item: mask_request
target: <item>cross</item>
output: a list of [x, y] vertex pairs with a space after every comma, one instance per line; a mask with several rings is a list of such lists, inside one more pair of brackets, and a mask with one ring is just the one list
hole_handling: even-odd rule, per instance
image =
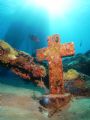
[[44, 48], [37, 50], [37, 58], [39, 61], [46, 60], [48, 61], [49, 67], [49, 82], [50, 90], [50, 94], [63, 94], [64, 92], [64, 86], [63, 73], [62, 58], [64, 56], [70, 56], [74, 54], [74, 46], [73, 42], [65, 44], [60, 44], [60, 38], [58, 34], [54, 34], [56, 35], [50, 36], [48, 38], [48, 47], [46, 48]]

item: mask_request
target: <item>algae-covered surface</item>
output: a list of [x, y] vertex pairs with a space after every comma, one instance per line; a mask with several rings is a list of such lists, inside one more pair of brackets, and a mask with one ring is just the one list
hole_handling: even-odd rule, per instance
[[[38, 100], [33, 99], [33, 96], [36, 95], [38, 97], [44, 94], [44, 90], [40, 89], [42, 88], [37, 87], [31, 83], [23, 81], [23, 80], [19, 78], [14, 76], [15, 77], [1, 77], [0, 89], [0, 120], [73, 120], [90, 120], [90, 98], [80, 97], [75, 98], [75, 96], [66, 108], [60, 111], [55, 114], [50, 118], [48, 118], [48, 111], [39, 112], [39, 107], [40, 106]], [[5, 80], [7, 84], [4, 83]], [[10, 81], [14, 81], [12, 82], [10, 84]]]

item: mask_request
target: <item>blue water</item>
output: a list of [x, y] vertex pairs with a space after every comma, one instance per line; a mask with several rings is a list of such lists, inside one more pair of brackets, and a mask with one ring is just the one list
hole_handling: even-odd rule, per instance
[[[56, 34], [60, 34], [62, 43], [67, 42], [73, 41], [75, 44], [75, 49], [76, 53], [85, 52], [90, 49], [90, 23], [90, 0], [64, 0], [64, 2], [62, 5], [62, 0], [53, 0], [51, 0], [55, 2], [45, 2], [45, 0], [41, 0], [44, 1], [42, 5], [40, 2], [40, 0], [17, 0], [19, 1], [13, 0], [0, 0], [0, 39], [3, 39], [8, 42], [14, 47], [18, 49], [23, 50], [32, 54], [32, 53], [36, 51], [36, 49], [41, 48], [47, 46], [47, 38], [49, 35]], [[29, 35], [36, 35], [40, 40], [40, 42], [35, 42], [31, 40], [30, 41]], [[59, 4], [61, 4], [61, 9], [58, 10], [56, 6], [57, 5], [57, 1], [59, 1]], [[54, 7], [56, 8], [51, 8]]]

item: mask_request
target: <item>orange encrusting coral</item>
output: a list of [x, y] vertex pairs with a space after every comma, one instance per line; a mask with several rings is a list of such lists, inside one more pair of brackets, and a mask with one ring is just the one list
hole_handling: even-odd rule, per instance
[[30, 55], [22, 51], [17, 50], [13, 48], [7, 43], [4, 41], [0, 41], [0, 64], [5, 66], [6, 67], [10, 68], [14, 73], [25, 79], [34, 80], [31, 78], [38, 77], [38, 78], [45, 77], [46, 75], [46, 71], [44, 67], [45, 66], [39, 65], [41, 64], [37, 64], [34, 62], [34, 58]]
[[60, 94], [64, 93], [64, 86], [63, 73], [62, 58], [64, 56], [69, 56], [74, 54], [74, 44], [72, 43], [62, 44], [61, 46], [60, 41], [59, 35], [55, 34], [57, 35], [49, 36], [48, 39], [48, 47], [46, 48], [41, 49], [37, 50], [37, 58], [39, 61], [43, 60], [47, 60], [49, 65], [49, 76], [50, 82], [49, 80], [50, 88], [50, 93], [53, 94]]

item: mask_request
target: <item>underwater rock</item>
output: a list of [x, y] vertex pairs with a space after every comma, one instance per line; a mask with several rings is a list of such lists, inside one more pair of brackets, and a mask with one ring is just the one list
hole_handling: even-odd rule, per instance
[[0, 48], [5, 49], [3, 50], [8, 50], [8, 53], [13, 55], [17, 55], [18, 54], [16, 50], [15, 52], [15, 49], [10, 46], [9, 44], [2, 40], [0, 40]]
[[37, 77], [39, 78], [47, 76], [46, 75], [46, 68], [45, 70], [44, 66], [37, 64], [34, 62], [34, 58], [32, 57], [28, 54], [22, 51], [20, 51], [16, 50], [9, 45], [9, 44], [4, 41], [0, 41], [0, 64], [11, 69], [12, 71], [13, 72], [21, 77], [25, 79], [31, 80], [32, 77], [32, 80]]
[[73, 80], [78, 78], [80, 74], [80, 73], [73, 69], [70, 69], [66, 72], [64, 72], [64, 80]]
[[85, 54], [86, 56], [90, 58], [90, 50], [88, 50]]
[[69, 92], [74, 95], [83, 96], [90, 96], [90, 51], [88, 51], [84, 54], [78, 54], [73, 57], [67, 58], [63, 60], [63, 65], [64, 69], [65, 73], [64, 71], [65, 88], [66, 91]]
[[74, 95], [79, 96], [90, 96], [90, 77], [84, 74], [80, 73], [78, 78], [70, 80], [66, 80], [65, 83], [65, 89], [68, 93], [69, 92]]
[[0, 60], [4, 62], [4, 63], [8, 63], [10, 59], [13, 60], [17, 58], [15, 57], [19, 54], [18, 53], [15, 49], [14, 51], [14, 47], [13, 49], [9, 44], [4, 41], [1, 40], [0, 43]]
[[[42, 76], [44, 78], [44, 82], [45, 86], [49, 86], [48, 75], [48, 71], [46, 71], [47, 66], [44, 67], [43, 63], [41, 66], [37, 61], [34, 61], [34, 58], [28, 54], [22, 51], [20, 51], [16, 50], [9, 45], [9, 44], [4, 41], [0, 41], [0, 65], [2, 65], [12, 70], [12, 72], [13, 72], [24, 79], [31, 80], [36, 83], [39, 83], [35, 81], [38, 80], [40, 80]], [[90, 51], [89, 51], [85, 54], [77, 54], [76, 56], [66, 59], [65, 58], [63, 62], [64, 64], [64, 74], [65, 86], [65, 90], [68, 91], [73, 94], [80, 95], [90, 95], [90, 77], [85, 73], [90, 74], [90, 58], [88, 57], [90, 53]], [[83, 74], [84, 73], [86, 74]]]
[[90, 50], [88, 51], [84, 54], [78, 54], [73, 57], [67, 58], [63, 60], [63, 63], [64, 71], [67, 71], [69, 69], [74, 69], [82, 73], [90, 76]]

